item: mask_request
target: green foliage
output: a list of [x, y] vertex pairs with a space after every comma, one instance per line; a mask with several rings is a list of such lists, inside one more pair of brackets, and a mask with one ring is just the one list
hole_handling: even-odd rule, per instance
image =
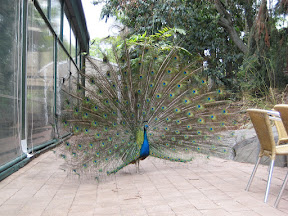
[[116, 63], [116, 59], [115, 58], [113, 49], [111, 45], [111, 43], [119, 43], [121, 40], [120, 36], [116, 37], [109, 37], [102, 39], [104, 38], [94, 38], [90, 46], [89, 54], [90, 56], [102, 59], [104, 58], [108, 58], [110, 62], [115, 63]]
[[[233, 75], [241, 63], [242, 54], [235, 46], [231, 40], [229, 42], [229, 36], [222, 28], [218, 26], [218, 21], [220, 17], [215, 8], [213, 3], [209, 1], [182, 1], [178, 0], [160, 1], [149, 0], [147, 1], [134, 1], [130, 4], [120, 1], [115, 0], [113, 1], [107, 1], [102, 13], [103, 18], [115, 15], [124, 25], [129, 27], [133, 33], [137, 34], [158, 35], [154, 33], [164, 27], [175, 27], [176, 33], [174, 41], [181, 40], [181, 46], [186, 49], [189, 53], [195, 53], [202, 56], [203, 60], [207, 62], [208, 70], [206, 70], [207, 75], [211, 76], [216, 80], [226, 83], [228, 86], [233, 87], [235, 82], [233, 79]], [[235, 20], [237, 24], [236, 26], [239, 32], [244, 29], [245, 20], [242, 16], [238, 16]], [[230, 3], [230, 7], [231, 13], [239, 9], [234, 4]], [[209, 50], [211, 55], [205, 55], [205, 50]], [[185, 35], [185, 40], [178, 36]], [[222, 61], [227, 64], [221, 64]]]
[[[145, 32], [144, 34], [133, 34], [129, 36], [124, 40], [119, 36], [115, 37], [109, 37], [102, 39], [98, 38], [94, 38], [90, 46], [90, 56], [102, 59], [105, 58], [109, 59], [110, 62], [115, 63], [117, 62], [115, 58], [114, 51], [118, 52], [119, 57], [124, 46], [128, 46], [129, 49], [137, 50], [137, 48], [146, 46], [145, 47], [149, 48], [156, 47], [159, 52], [158, 54], [168, 51], [168, 52], [175, 48], [179, 49], [181, 52], [191, 56], [192, 55], [189, 51], [182, 47], [177, 45], [176, 41], [174, 39], [176, 34], [180, 34], [184, 35], [186, 32], [182, 29], [165, 27], [153, 35], [149, 35]], [[134, 59], [138, 59], [137, 58], [141, 53], [137, 53]], [[111, 44], [118, 44], [113, 47], [112, 48]]]
[[170, 51], [175, 47], [181, 50], [190, 56], [191, 54], [189, 51], [184, 48], [180, 46], [177, 46], [178, 42], [175, 40], [177, 33], [178, 35], [180, 34], [184, 35], [186, 34], [185, 30], [177, 28], [173, 28], [165, 27], [164, 28], [160, 30], [156, 33], [152, 35], [147, 35], [147, 31], [143, 34], [134, 34], [128, 38], [126, 42], [128, 46], [144, 46], [149, 47], [153, 46], [158, 48], [160, 52], [161, 51]]
[[[283, 88], [287, 83], [287, 77], [284, 73], [287, 69], [287, 31], [287, 27], [283, 28], [276, 28], [279, 24], [279, 20], [283, 22], [283, 15], [287, 14], [287, 1], [279, 0], [277, 6], [266, 12], [263, 8], [266, 1], [260, 1], [261, 5], [255, 0], [250, 1], [242, 0], [208, 1], [158, 0], [148, 0], [144, 1], [140, 0], [129, 1], [111, 0], [112, 1], [105, 0], [105, 6], [102, 11], [102, 17], [107, 19], [113, 15], [122, 23], [129, 28], [136, 38], [140, 35], [157, 35], [157, 30], [166, 27], [185, 30], [185, 40], [181, 40], [181, 46], [190, 53], [196, 53], [201, 56], [206, 66], [205, 74], [214, 80], [214, 83], [224, 83], [225, 87], [235, 92], [240, 92], [247, 91], [254, 95], [258, 96], [270, 94], [268, 89], [278, 87]], [[237, 39], [247, 47], [248, 53], [242, 51], [237, 44]], [[173, 40], [179, 42], [181, 37], [177, 34]], [[236, 39], [232, 37], [231, 31], [234, 31], [234, 36]]]
[[[282, 18], [277, 11], [277, 6], [274, 11], [268, 12], [266, 5], [262, 4], [255, 20], [249, 39], [249, 52], [244, 61], [239, 71], [238, 77], [242, 84], [242, 91], [247, 92], [257, 97], [265, 97], [271, 95], [271, 89], [277, 88], [282, 89], [288, 84], [288, 77], [284, 73], [287, 68], [287, 55], [288, 47], [287, 28], [276, 28], [278, 20]], [[277, 103], [273, 98], [271, 103]]]

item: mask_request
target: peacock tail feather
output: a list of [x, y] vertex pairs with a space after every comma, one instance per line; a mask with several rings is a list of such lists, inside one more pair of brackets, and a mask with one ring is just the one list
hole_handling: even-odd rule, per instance
[[140, 157], [140, 150], [144, 140], [144, 126], [148, 124], [147, 135], [151, 156], [173, 161], [186, 162], [192, 160], [196, 152], [208, 155], [216, 155], [220, 156], [227, 153], [227, 147], [223, 142], [222, 132], [234, 127], [236, 122], [234, 112], [231, 108], [231, 102], [227, 93], [222, 89], [210, 88], [207, 80], [203, 75], [203, 69], [201, 61], [193, 61], [183, 50], [176, 46], [169, 50], [164, 50], [151, 44], [133, 45], [124, 42], [120, 45], [113, 47], [115, 63], [111, 63], [105, 53], [102, 61], [86, 56], [85, 72], [79, 72], [80, 79], [86, 82], [74, 83], [75, 87], [73, 91], [62, 90], [67, 97], [63, 105], [62, 118], [63, 127], [72, 130], [74, 136], [63, 145], [61, 154], [75, 174], [89, 173], [97, 177], [117, 172]]

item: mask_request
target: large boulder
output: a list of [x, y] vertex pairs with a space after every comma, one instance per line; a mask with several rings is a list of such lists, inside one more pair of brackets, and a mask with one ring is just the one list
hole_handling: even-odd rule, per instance
[[[238, 130], [234, 132], [234, 143], [231, 143], [231, 144], [233, 151], [232, 159], [239, 162], [244, 162], [255, 163], [258, 158], [259, 153], [260, 149], [260, 144], [255, 131], [253, 127], [251, 126], [250, 128], [246, 129]], [[275, 166], [286, 167], [287, 165], [287, 156], [285, 156], [279, 155], [278, 157], [277, 155], [275, 162]], [[264, 156], [261, 161], [261, 164], [269, 165], [271, 160], [268, 158]], [[272, 129], [274, 136], [275, 142], [276, 144], [278, 140], [278, 136], [277, 132], [276, 127], [272, 127]]]

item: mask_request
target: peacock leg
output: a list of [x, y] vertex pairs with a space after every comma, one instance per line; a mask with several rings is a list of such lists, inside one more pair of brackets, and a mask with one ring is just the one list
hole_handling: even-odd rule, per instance
[[139, 166], [140, 160], [139, 159], [135, 161], [137, 162], [135, 163], [136, 167], [136, 173], [139, 173]]

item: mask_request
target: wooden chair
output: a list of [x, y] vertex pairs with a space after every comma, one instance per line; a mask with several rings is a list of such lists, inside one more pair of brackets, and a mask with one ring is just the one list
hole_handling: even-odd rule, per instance
[[[280, 116], [282, 120], [283, 124], [283, 127], [286, 129], [286, 136], [288, 132], [288, 105], [286, 104], [279, 104], [274, 107], [274, 109], [280, 113]], [[281, 188], [277, 198], [275, 202], [274, 206], [277, 207], [282, 196], [284, 190], [288, 181], [288, 171], [284, 180]], [[283, 136], [282, 142], [284, 142], [284, 138], [285, 139]], [[285, 134], [283, 135], [284, 137], [285, 135]], [[280, 139], [280, 134], [279, 137]], [[277, 129], [278, 131], [278, 128]]]
[[269, 117], [266, 110], [256, 109], [247, 109], [248, 112], [260, 143], [260, 151], [258, 159], [255, 165], [252, 173], [246, 188], [247, 192], [248, 191], [252, 182], [259, 164], [262, 157], [265, 156], [269, 157], [271, 159], [270, 170], [269, 172], [264, 201], [266, 203], [268, 198], [270, 186], [271, 182], [276, 155], [288, 155], [288, 145], [278, 145], [276, 146], [270, 123]]

